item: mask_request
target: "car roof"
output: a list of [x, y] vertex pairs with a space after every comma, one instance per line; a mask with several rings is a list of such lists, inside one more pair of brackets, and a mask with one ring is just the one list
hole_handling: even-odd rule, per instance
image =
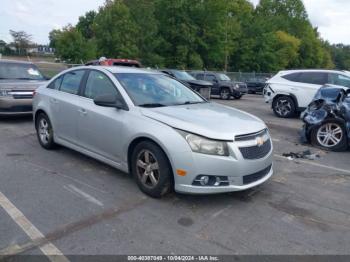
[[283, 70], [279, 72], [283, 74], [290, 73], [294, 73], [311, 72], [319, 72], [332, 73], [330, 72], [336, 73], [340, 73], [340, 72], [342, 73], [349, 74], [349, 72], [342, 70], [337, 70], [321, 69], [297, 69], [293, 70]]
[[81, 66], [72, 68], [72, 70], [75, 69], [75, 70], [80, 69], [103, 69], [108, 71], [112, 73], [112, 74], [117, 73], [142, 73], [151, 74], [149, 73], [156, 74], [162, 74], [159, 72], [151, 69], [137, 68], [133, 67], [117, 66], [96, 66], [92, 65], [94, 66]]
[[28, 64], [33, 65], [33, 63], [28, 61], [16, 60], [2, 59], [1, 58], [0, 63], [6, 63], [21, 64]]

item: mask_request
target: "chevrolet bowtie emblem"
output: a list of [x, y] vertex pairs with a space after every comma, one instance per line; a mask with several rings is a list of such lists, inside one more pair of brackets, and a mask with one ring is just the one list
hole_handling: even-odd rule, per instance
[[264, 144], [264, 140], [263, 137], [257, 137], [256, 140], [257, 146], [260, 147]]

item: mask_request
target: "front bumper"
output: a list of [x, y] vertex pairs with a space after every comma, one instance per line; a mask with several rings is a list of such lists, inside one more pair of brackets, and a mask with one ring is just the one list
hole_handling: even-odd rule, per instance
[[32, 112], [32, 99], [15, 99], [12, 97], [0, 97], [0, 115], [16, 115], [31, 114]]
[[[272, 142], [270, 152], [264, 157], [260, 159], [249, 160], [244, 158], [235, 142], [229, 143], [230, 152], [230, 156], [224, 157], [201, 154], [190, 152], [180, 154], [176, 156], [175, 162], [176, 167], [187, 171], [187, 175], [183, 177], [175, 175], [175, 191], [182, 193], [197, 194], [211, 194], [247, 190], [263, 183], [269, 179], [273, 174], [273, 153]], [[193, 185], [193, 181], [200, 175], [217, 176], [223, 176], [228, 178], [229, 185], [221, 186], [201, 186]], [[244, 183], [244, 177], [254, 174], [266, 169], [269, 168], [267, 173], [251, 183]], [[176, 169], [174, 173], [176, 175]]]

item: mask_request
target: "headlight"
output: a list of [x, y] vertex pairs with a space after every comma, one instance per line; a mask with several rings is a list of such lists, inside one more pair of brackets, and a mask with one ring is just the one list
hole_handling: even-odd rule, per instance
[[239, 89], [239, 84], [235, 84], [234, 87], [234, 89]]
[[3, 97], [12, 96], [9, 94], [10, 90], [2, 89], [0, 89], [0, 97]]
[[212, 140], [201, 136], [189, 133], [184, 131], [178, 130], [179, 133], [185, 138], [194, 153], [195, 152], [205, 154], [214, 155], [225, 156], [229, 156], [229, 153], [227, 143], [223, 141]]

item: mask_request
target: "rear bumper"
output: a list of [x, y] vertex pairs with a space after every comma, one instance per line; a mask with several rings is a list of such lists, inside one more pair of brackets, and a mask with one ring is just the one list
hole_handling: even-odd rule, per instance
[[3, 97], [1, 98], [0, 99], [0, 115], [20, 115], [31, 114], [32, 112], [32, 99], [15, 99], [11, 97]]

